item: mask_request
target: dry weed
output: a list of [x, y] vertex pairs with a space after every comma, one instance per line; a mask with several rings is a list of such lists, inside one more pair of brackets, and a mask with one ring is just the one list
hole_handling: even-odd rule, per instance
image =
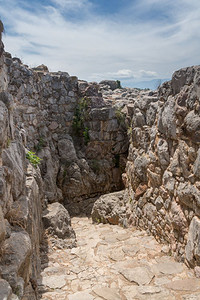
[[22, 211], [20, 205], [18, 204], [17, 206], [13, 207], [11, 207], [9, 211], [6, 213], [5, 217], [12, 226], [18, 226], [22, 228], [23, 229], [27, 228], [26, 227], [26, 223], [24, 219], [22, 217]]
[[0, 263], [4, 261], [3, 260], [5, 256], [9, 256], [14, 253], [12, 249], [11, 250], [9, 246], [5, 241], [1, 243], [0, 246]]

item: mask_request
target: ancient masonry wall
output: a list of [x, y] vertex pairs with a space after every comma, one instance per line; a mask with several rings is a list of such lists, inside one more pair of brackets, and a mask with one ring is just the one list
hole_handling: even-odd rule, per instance
[[[41, 242], [44, 242], [43, 225], [49, 227], [48, 232], [53, 235], [53, 242], [66, 247], [75, 245], [75, 235], [71, 225], [70, 216], [61, 204], [57, 204], [52, 202], [62, 202], [71, 214], [90, 213], [93, 203], [98, 195], [112, 191], [119, 190], [123, 187], [121, 174], [125, 167], [128, 145], [124, 115], [116, 116], [116, 109], [104, 101], [96, 83], [89, 84], [63, 72], [50, 73], [46, 67], [42, 66], [33, 70], [22, 64], [20, 60], [4, 52], [3, 42], [0, 42], [0, 53], [0, 278], [0, 297], [29, 300], [30, 299], [37, 299], [37, 279], [40, 272], [40, 250]], [[27, 151], [34, 151], [42, 159], [40, 167], [33, 167], [26, 157]], [[59, 226], [60, 219], [65, 221], [62, 230]], [[57, 217], [52, 217], [51, 211], [58, 211]], [[63, 241], [58, 239], [60, 234]]]
[[19, 129], [24, 129], [27, 137], [26, 147], [36, 152], [42, 160], [40, 168], [44, 182], [44, 188], [47, 201], [51, 203], [57, 201], [62, 202], [71, 214], [89, 213], [97, 195], [123, 189], [121, 174], [125, 166], [128, 146], [128, 140], [123, 120], [117, 118], [114, 107], [104, 101], [97, 84], [80, 81], [75, 77], [62, 72], [49, 73], [47, 67], [41, 66], [33, 70], [24, 65], [17, 59], [13, 59], [7, 54], [6, 63], [9, 74], [9, 91], [12, 95], [14, 100], [14, 122]]
[[3, 44], [0, 40], [0, 137], [0, 279], [0, 299], [21, 299], [23, 294], [30, 294], [32, 299], [36, 299], [36, 287], [35, 283], [40, 270], [40, 251], [39, 247], [42, 239], [42, 205], [44, 201], [43, 185], [39, 169], [33, 168], [26, 159], [23, 135], [25, 133], [14, 126], [13, 118], [14, 114], [14, 101], [12, 96], [8, 91], [8, 80], [7, 68], [5, 64], [4, 49]]
[[170, 246], [170, 250], [179, 260], [184, 260], [191, 266], [200, 265], [200, 147], [200, 66], [178, 70], [174, 74], [171, 81], [162, 85], [159, 90], [159, 97], [153, 101], [149, 101], [149, 99], [140, 99], [133, 104], [127, 106], [128, 114], [131, 121], [131, 125], [129, 129], [130, 141], [128, 160], [126, 167], [126, 173], [123, 175], [126, 186], [126, 193], [125, 197], [127, 216], [130, 223], [146, 230], [152, 234], [159, 240], [166, 243]]

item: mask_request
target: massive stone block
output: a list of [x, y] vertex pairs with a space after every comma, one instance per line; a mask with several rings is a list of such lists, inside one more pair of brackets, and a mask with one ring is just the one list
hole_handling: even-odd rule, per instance
[[200, 265], [200, 220], [198, 217], [194, 217], [191, 222], [190, 225], [188, 235], [187, 243], [185, 251], [186, 253], [186, 258], [189, 264], [194, 267], [196, 264], [199, 265]]
[[75, 238], [75, 233], [71, 226], [71, 220], [68, 212], [64, 207], [63, 205], [57, 202], [55, 203], [49, 204], [47, 208], [44, 212], [43, 218], [43, 222], [46, 229], [48, 229], [48, 232], [57, 236], [62, 239], [67, 238]]
[[123, 204], [123, 199], [124, 191], [119, 191], [121, 192], [117, 192], [104, 195], [99, 198], [95, 203], [93, 207], [91, 215], [92, 217], [93, 222], [98, 223], [102, 222], [103, 223], [109, 223], [115, 225], [119, 224], [123, 224], [123, 216], [125, 216], [125, 210]]

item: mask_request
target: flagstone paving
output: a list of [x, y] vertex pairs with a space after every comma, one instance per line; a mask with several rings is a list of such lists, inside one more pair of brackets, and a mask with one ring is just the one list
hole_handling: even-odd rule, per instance
[[91, 219], [85, 218], [72, 218], [72, 224], [77, 236], [77, 247], [70, 249], [57, 249], [49, 246], [48, 254], [43, 255], [43, 269], [41, 277], [38, 281], [39, 285], [40, 299], [51, 300], [132, 300], [141, 300], [145, 299], [156, 300], [196, 300], [200, 299], [200, 279], [195, 278], [193, 270], [188, 269], [184, 264], [176, 262], [172, 257], [165, 255], [166, 247], [157, 243], [155, 239], [144, 231], [140, 231], [133, 228], [123, 228], [119, 226], [104, 224], [92, 224]]

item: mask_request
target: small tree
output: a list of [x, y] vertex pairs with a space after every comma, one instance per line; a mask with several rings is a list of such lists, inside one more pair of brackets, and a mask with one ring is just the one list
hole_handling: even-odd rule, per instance
[[122, 89], [121, 83], [120, 80], [116, 80], [117, 86], [118, 89]]

